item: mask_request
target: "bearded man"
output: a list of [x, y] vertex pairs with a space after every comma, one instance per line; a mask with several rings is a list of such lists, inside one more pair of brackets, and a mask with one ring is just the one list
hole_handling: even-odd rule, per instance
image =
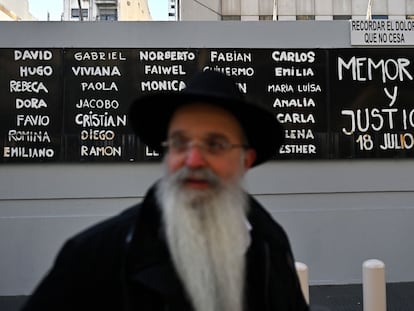
[[274, 157], [283, 142], [283, 130], [272, 113], [258, 105], [247, 102], [232, 79], [219, 73], [207, 71], [195, 76], [183, 91], [175, 93], [159, 93], [144, 96], [133, 103], [130, 113], [130, 121], [138, 137], [147, 145], [157, 151], [165, 150], [164, 162], [165, 174], [148, 192], [142, 202], [120, 214], [71, 238], [62, 249], [52, 269], [27, 302], [24, 310], [119, 310], [170, 311], [301, 311], [309, 310], [300, 287], [288, 238], [283, 230], [254, 198], [244, 191], [243, 178], [247, 170]]

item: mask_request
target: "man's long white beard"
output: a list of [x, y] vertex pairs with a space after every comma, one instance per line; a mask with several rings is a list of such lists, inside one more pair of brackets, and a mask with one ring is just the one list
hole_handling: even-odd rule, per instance
[[[208, 190], [196, 190], [183, 187], [180, 181], [188, 175], [194, 176], [192, 172], [184, 167], [183, 171], [167, 177], [159, 184], [157, 197], [162, 208], [167, 240], [174, 264], [194, 307], [195, 311], [243, 311], [243, 296], [245, 269], [245, 253], [250, 242], [250, 237], [246, 219], [246, 196], [238, 181], [227, 185], [222, 185], [215, 176], [210, 176], [213, 186]], [[197, 170], [195, 174], [205, 176], [205, 170], [201, 172]], [[212, 174], [208, 171], [208, 175]]]

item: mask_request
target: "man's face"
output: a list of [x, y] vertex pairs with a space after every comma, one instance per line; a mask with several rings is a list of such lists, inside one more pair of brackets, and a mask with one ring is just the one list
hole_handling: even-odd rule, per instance
[[162, 210], [167, 242], [175, 267], [196, 311], [225, 310], [243, 311], [243, 294], [245, 275], [245, 253], [250, 243], [250, 234], [245, 222], [249, 207], [248, 198], [242, 187], [242, 177], [245, 171], [255, 160], [255, 151], [244, 147], [242, 131], [238, 122], [233, 115], [219, 107], [199, 103], [184, 106], [175, 112], [169, 126], [167, 140], [168, 152], [164, 160], [168, 172], [157, 187], [157, 199]]
[[[174, 114], [171, 120], [168, 131], [167, 138], [169, 142], [174, 141], [177, 145], [189, 146], [185, 148], [176, 148], [170, 146], [165, 160], [168, 172], [173, 173], [184, 167], [192, 169], [203, 168], [208, 168], [223, 182], [229, 182], [238, 178], [251, 166], [255, 159], [255, 150], [241, 147], [244, 144], [242, 130], [236, 118], [231, 114], [225, 110], [217, 106], [199, 103], [186, 105], [178, 109]], [[189, 178], [185, 181], [184, 186], [195, 189], [205, 189], [210, 186], [208, 182], [202, 179]], [[221, 143], [235, 145], [222, 152], [214, 152], [214, 146]]]

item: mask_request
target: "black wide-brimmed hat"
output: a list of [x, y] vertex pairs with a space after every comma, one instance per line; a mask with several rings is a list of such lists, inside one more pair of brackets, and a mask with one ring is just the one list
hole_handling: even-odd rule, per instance
[[273, 112], [258, 104], [254, 104], [246, 99], [233, 79], [221, 73], [213, 71], [206, 71], [196, 74], [182, 91], [176, 92], [163, 92], [148, 94], [139, 98], [132, 103], [129, 114], [129, 121], [134, 131], [141, 140], [155, 151], [162, 152], [161, 144], [166, 138], [170, 119], [177, 108], [186, 104], [197, 102], [208, 103], [219, 106], [234, 115], [239, 122], [247, 138], [250, 147], [256, 150], [257, 156], [253, 166], [258, 165], [277, 155], [280, 147], [284, 140], [284, 131]]

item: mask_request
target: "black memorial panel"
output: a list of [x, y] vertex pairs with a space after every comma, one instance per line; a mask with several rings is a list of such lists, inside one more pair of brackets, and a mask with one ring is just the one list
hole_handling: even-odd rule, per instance
[[127, 115], [131, 103], [136, 97], [159, 91], [181, 91], [195, 71], [213, 70], [222, 72], [233, 77], [247, 98], [274, 111], [274, 116], [284, 125], [286, 141], [277, 158], [286, 159], [392, 158], [413, 156], [414, 144], [414, 109], [411, 103], [414, 93], [413, 83], [414, 71], [413, 65], [414, 49], [297, 49], [192, 48], [97, 49], [77, 48], [47, 49], [14, 49], [0, 49], [0, 87], [2, 98], [0, 121], [1, 162], [46, 162], [159, 161], [162, 156], [140, 142], [132, 132]]

